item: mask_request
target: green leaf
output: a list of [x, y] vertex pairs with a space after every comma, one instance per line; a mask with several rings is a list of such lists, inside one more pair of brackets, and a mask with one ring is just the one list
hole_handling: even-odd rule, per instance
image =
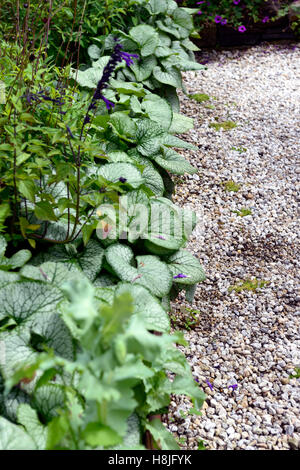
[[18, 182], [18, 189], [23, 196], [29, 200], [29, 201], [34, 203], [35, 201], [35, 195], [37, 191], [34, 181], [33, 181], [29, 179], [25, 180], [22, 180]]
[[35, 444], [33, 440], [26, 432], [22, 427], [14, 424], [2, 417], [0, 417], [0, 450], [36, 450]]
[[116, 112], [111, 115], [110, 121], [109, 123], [117, 135], [121, 138], [125, 138], [125, 139], [129, 137], [132, 138], [135, 136], [136, 132], [136, 126], [134, 120], [129, 117], [126, 113], [122, 112]]
[[141, 318], [145, 326], [148, 330], [152, 330], [164, 332], [168, 332], [170, 328], [170, 323], [169, 318], [161, 304], [145, 287], [138, 285], [134, 285], [126, 283], [119, 283], [116, 290], [116, 296], [124, 293], [128, 293], [132, 296], [133, 302], [133, 313]]
[[151, 75], [154, 68], [157, 64], [157, 60], [156, 60], [155, 56], [150, 55], [150, 56], [144, 58], [137, 63], [135, 62], [130, 68], [133, 72], [137, 81], [138, 82], [142, 82], [148, 79]]
[[169, 35], [164, 33], [165, 32], [159, 32], [159, 46], [166, 47], [170, 47], [172, 43], [172, 41]]
[[172, 173], [181, 175], [187, 173], [192, 174], [197, 173], [198, 170], [191, 165], [183, 156], [171, 149], [164, 149], [163, 155], [158, 155], [154, 157], [155, 162], [166, 170], [170, 171]]
[[201, 407], [206, 397], [205, 393], [201, 390], [193, 378], [191, 373], [184, 376], [177, 375], [172, 383], [171, 381], [166, 382], [162, 388], [167, 394], [185, 395], [189, 397], [195, 401], [197, 407]]
[[162, 178], [159, 172], [155, 168], [149, 159], [138, 154], [138, 153], [134, 151], [130, 153], [130, 157], [138, 164], [144, 166], [144, 168], [142, 171], [142, 175], [144, 179], [145, 183], [146, 188], [147, 187], [152, 191], [154, 195], [159, 196], [163, 196], [165, 188], [164, 187], [164, 183]]
[[111, 87], [117, 90], [118, 93], [121, 93], [130, 95], [134, 95], [138, 97], [141, 97], [145, 95], [145, 91], [142, 85], [138, 83], [132, 82], [128, 83], [124, 81], [114, 80], [116, 79], [111, 79], [110, 82]]
[[179, 33], [181, 38], [188, 38], [191, 31], [194, 29], [192, 17], [188, 12], [181, 8], [178, 8], [173, 12], [172, 19], [176, 26], [177, 25]]
[[123, 325], [126, 321], [132, 315], [133, 311], [132, 300], [130, 295], [125, 293], [114, 297], [113, 306], [103, 306], [101, 309], [100, 314], [103, 319], [102, 329], [101, 333], [103, 338], [103, 342], [107, 347], [114, 336], [118, 334], [120, 330], [120, 325]]
[[95, 290], [88, 280], [80, 280], [75, 280], [67, 281], [63, 284], [62, 289], [69, 299], [68, 303], [65, 302], [60, 305], [60, 309], [64, 320], [66, 324], [76, 339], [82, 339], [91, 326], [95, 318], [98, 314], [96, 301], [94, 299]]
[[68, 265], [61, 262], [57, 263], [48, 261], [38, 266], [28, 264], [23, 267], [20, 272], [23, 278], [39, 281], [52, 284], [57, 287], [60, 288], [63, 283], [66, 279], [71, 280], [85, 277], [82, 271], [77, 267], [73, 264], [71, 270], [68, 269]]
[[58, 356], [71, 360], [74, 358], [74, 349], [73, 340], [69, 330], [61, 318], [57, 313], [40, 313], [33, 316], [25, 325], [26, 326], [30, 327], [31, 333], [36, 335], [35, 346], [36, 349], [40, 350], [45, 346], [54, 350], [54, 353]]
[[65, 404], [65, 393], [62, 386], [58, 384], [48, 384], [37, 389], [34, 394], [32, 401], [32, 404], [34, 407], [47, 423], [51, 421], [54, 417], [58, 416], [59, 410], [63, 409]]
[[163, 58], [168, 57], [174, 53], [169, 47], [163, 46], [158, 46], [156, 49], [155, 53], [156, 57], [161, 58]]
[[36, 203], [34, 212], [37, 218], [41, 220], [52, 221], [56, 221], [58, 220], [51, 205], [48, 201], [43, 201]]
[[0, 255], [0, 269], [6, 270], [19, 268], [26, 264], [28, 262], [32, 255], [30, 251], [28, 250], [21, 250], [17, 252], [10, 258], [2, 257]]
[[162, 363], [162, 367], [167, 370], [176, 374], [184, 376], [188, 374], [190, 376], [190, 367], [188, 363], [184, 354], [173, 346], [165, 349], [164, 357]]
[[179, 450], [180, 448], [172, 434], [164, 427], [162, 423], [159, 419], [156, 418], [150, 421], [145, 421], [145, 425], [146, 429], [150, 432], [161, 449], [166, 450]]
[[130, 243], [132, 243], [141, 236], [144, 231], [147, 230], [149, 213], [149, 200], [144, 191], [140, 190], [136, 190], [128, 193], [120, 198], [120, 221], [121, 219], [120, 234], [124, 231], [127, 232], [128, 239]]
[[140, 445], [142, 440], [142, 437], [140, 421], [138, 416], [136, 413], [132, 413], [127, 420], [127, 431], [122, 444], [114, 448], [114, 450], [120, 450], [125, 449], [123, 450], [135, 449], [139, 448]]
[[136, 135], [137, 145], [137, 149], [142, 155], [149, 156], [154, 154], [158, 152], [162, 144], [162, 139], [165, 135], [165, 130], [161, 126], [154, 122], [149, 119], [136, 119], [137, 129]]
[[185, 295], [186, 301], [192, 304], [194, 300], [195, 292], [196, 292], [197, 284], [193, 284], [195, 285], [188, 285], [184, 286], [185, 290]]
[[101, 55], [101, 51], [99, 47], [97, 45], [93, 44], [90, 47], [89, 45], [88, 51], [87, 49], [88, 54], [91, 59], [95, 60], [99, 59]]
[[198, 51], [200, 50], [190, 39], [186, 38], [185, 40], [181, 41], [181, 45], [183, 46], [190, 51]]
[[107, 64], [111, 56], [104, 56], [97, 61], [93, 63], [93, 67], [91, 67], [83, 71], [74, 69], [71, 69], [70, 73], [70, 77], [76, 81], [80, 86], [89, 88], [94, 89], [96, 88], [99, 81], [102, 77], [104, 68]]
[[163, 144], [166, 146], [171, 147], [181, 148], [194, 150], [198, 151], [198, 147], [194, 146], [194, 145], [187, 142], [170, 134], [166, 134], [163, 140]]
[[[7, 203], [3, 204], [0, 204], [0, 232], [4, 231], [4, 229], [3, 225], [5, 221], [11, 214], [10, 205]], [[0, 255], [1, 257], [1, 253]]]
[[133, 39], [140, 47], [140, 50], [142, 57], [146, 57], [150, 55], [153, 55], [158, 44], [159, 38], [158, 34], [154, 28], [148, 25], [143, 24], [130, 29], [129, 34]]
[[109, 447], [113, 446], [122, 442], [122, 438], [118, 434], [118, 433], [108, 426], [102, 424], [98, 422], [90, 422], [82, 432], [82, 437], [89, 446], [94, 447], [101, 446], [105, 447]]
[[149, 232], [144, 234], [144, 238], [146, 239], [145, 246], [151, 252], [157, 254], [167, 254], [171, 251], [177, 251], [184, 244], [186, 239], [183, 227], [183, 213], [179, 208], [172, 204], [168, 204], [167, 199], [163, 198], [151, 198], [151, 223]]
[[55, 287], [37, 282], [15, 282], [5, 286], [0, 289], [0, 319], [8, 317], [14, 318], [18, 324], [38, 312], [41, 313], [51, 313], [55, 311], [55, 306], [62, 296], [59, 290]]
[[125, 152], [117, 150], [113, 151], [108, 152], [107, 157], [108, 155], [109, 162], [114, 163], [132, 163], [132, 158]]
[[178, 39], [180, 38], [180, 33], [178, 30], [178, 29], [171, 25], [166, 25], [164, 21], [158, 20], [157, 19], [156, 24], [158, 28], [158, 29], [170, 35], [170, 34], [174, 36]]
[[37, 450], [43, 450], [46, 448], [47, 434], [47, 429], [40, 422], [38, 418], [36, 410], [32, 409], [28, 404], [21, 404], [18, 409], [17, 415], [19, 423], [24, 426], [24, 427], [34, 442]]
[[141, 174], [139, 170], [132, 164], [128, 163], [109, 163], [111, 164], [106, 164], [101, 167], [97, 175], [105, 178], [105, 180], [115, 183], [119, 182], [119, 178], [121, 177], [126, 179], [126, 184], [128, 184], [133, 188], [138, 188], [144, 183], [144, 179]]
[[169, 133], [174, 134], [179, 134], [184, 133], [188, 131], [194, 127], [194, 120], [188, 116], [182, 115], [178, 113], [173, 113], [173, 117], [171, 125], [169, 129]]
[[73, 244], [69, 244], [61, 246], [56, 246], [52, 247], [45, 253], [42, 252], [34, 258], [33, 257], [32, 263], [36, 266], [49, 261], [57, 263], [64, 263], [69, 272], [83, 272], [88, 279], [92, 281], [96, 278], [101, 269], [103, 260], [104, 250], [100, 243], [95, 240], [90, 240], [84, 249], [78, 252]]
[[182, 81], [181, 76], [179, 71], [174, 68], [170, 68], [167, 72], [162, 70], [159, 66], [156, 66], [153, 70], [153, 75], [156, 80], [161, 83], [178, 88], [182, 88]]
[[49, 450], [55, 449], [55, 448], [66, 434], [69, 429], [69, 424], [67, 416], [63, 415], [59, 416], [57, 416], [52, 419], [47, 428], [48, 430], [46, 449]]
[[197, 63], [197, 62], [189, 60], [180, 60], [179, 65], [181, 71], [196, 71], [205, 69], [206, 68], [202, 65]]
[[164, 14], [170, 14], [177, 8], [177, 4], [175, 1], [171, 0], [166, 0], [162, 2], [161, 0], [150, 0], [147, 5], [147, 9], [154, 15]]
[[[199, 262], [189, 251], [185, 250], [179, 250], [179, 251], [169, 256], [166, 260], [170, 269], [172, 273], [174, 282], [182, 284], [192, 285], [204, 281], [206, 277], [203, 269]], [[174, 276], [176, 276], [180, 273], [183, 274], [187, 277], [183, 278], [178, 278], [174, 279]]]
[[163, 96], [169, 103], [172, 106], [173, 112], [179, 113], [180, 111], [180, 105], [178, 96], [176, 90], [173, 86], [168, 86], [166, 84], [160, 92], [161, 96]]
[[162, 262], [156, 257], [151, 255], [145, 256], [140, 256], [136, 258], [137, 263], [137, 267], [134, 266], [134, 256], [131, 248], [125, 245], [115, 244], [106, 249], [106, 259], [110, 265], [121, 279], [121, 280], [145, 286], [153, 292], [153, 294], [161, 297], [167, 294], [171, 288], [172, 280], [170, 272], [168, 269], [166, 264]]
[[168, 130], [171, 124], [173, 118], [173, 114], [172, 109], [168, 102], [162, 98], [157, 95], [150, 93], [144, 99], [142, 103], [142, 107], [146, 112], [151, 120], [160, 124], [163, 129]]

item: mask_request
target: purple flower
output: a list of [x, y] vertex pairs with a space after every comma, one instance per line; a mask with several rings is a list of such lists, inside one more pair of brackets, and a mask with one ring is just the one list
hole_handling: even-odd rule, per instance
[[108, 87], [108, 83], [118, 64], [124, 60], [128, 66], [133, 65], [133, 58], [139, 58], [138, 54], [130, 54], [122, 51], [123, 47], [122, 44], [119, 43], [117, 38], [114, 38], [115, 44], [113, 52], [107, 64], [104, 68], [102, 76], [98, 83], [91, 102], [88, 108], [86, 116], [83, 123], [83, 128], [90, 120], [88, 115], [90, 110], [95, 110], [97, 106], [97, 101], [103, 100], [108, 110], [112, 109], [114, 107], [114, 103], [105, 98], [102, 93], [103, 90]]
[[240, 26], [239, 26], [238, 30], [241, 34], [242, 33], [246, 31], [246, 27], [242, 25]]
[[115, 104], [106, 98], [101, 94], [100, 97], [104, 102], [106, 106], [106, 107], [108, 110], [112, 109], [115, 105]]
[[179, 279], [183, 278], [187, 278], [187, 276], [181, 273], [177, 274], [179, 275], [173, 276], [173, 279], [178, 279], [179, 277]]
[[193, 379], [198, 383], [199, 383], [199, 379], [197, 378]]
[[263, 23], [265, 23], [269, 21], [269, 17], [267, 16], [265, 16], [262, 20]]
[[233, 0], [233, 2], [236, 6], [237, 5], [240, 3], [240, 0]]
[[123, 177], [120, 177], [119, 180], [121, 183], [126, 183], [127, 179]]
[[211, 390], [213, 390], [213, 385], [207, 380], [206, 379], [206, 383], [210, 389]]
[[220, 23], [222, 21], [222, 17], [218, 15], [214, 17], [216, 18], [214, 19], [215, 23]]
[[47, 95], [42, 92], [44, 91], [40, 91], [37, 93], [28, 92], [23, 95], [22, 94], [22, 98], [26, 98], [28, 104], [32, 104], [32, 102], [36, 101], [38, 104], [42, 102], [43, 101], [41, 100], [53, 102], [51, 103], [56, 104], [61, 107], [64, 103], [64, 101], [62, 101], [62, 98], [52, 98]]
[[227, 388], [232, 388], [232, 390], [236, 390], [238, 386], [238, 384], [235, 384], [231, 385]]
[[202, 4], [206, 2], [203, 0], [204, 1], [197, 2], [197, 4]]
[[226, 25], [227, 23], [227, 19], [223, 18], [221, 22], [221, 25]]
[[125, 60], [127, 66], [130, 66], [134, 64], [134, 60], [133, 62], [132, 58], [137, 58], [138, 60], [139, 56], [136, 54], [130, 54], [125, 52], [121, 52], [121, 57], [124, 61]]
[[159, 235], [157, 236], [156, 237], [156, 238], [164, 240], [166, 240], [166, 238], [160, 235]]
[[203, 14], [202, 13], [202, 11], [200, 10], [196, 13], [199, 15]]

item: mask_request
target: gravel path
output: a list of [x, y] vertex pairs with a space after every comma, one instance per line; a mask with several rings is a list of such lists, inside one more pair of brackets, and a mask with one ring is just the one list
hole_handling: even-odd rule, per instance
[[[185, 139], [199, 146], [199, 152], [182, 152], [200, 172], [196, 175], [179, 178], [175, 202], [194, 209], [202, 218], [189, 245], [206, 270], [207, 280], [197, 288], [194, 305], [187, 304], [182, 295], [175, 304], [172, 317], [176, 328], [186, 330], [185, 336], [189, 343], [189, 348], [183, 349], [192, 367], [194, 375], [208, 396], [201, 416], [187, 415], [191, 403], [183, 397], [172, 403], [168, 417], [170, 430], [181, 439], [182, 448], [197, 449], [199, 441], [203, 441], [208, 449], [300, 449], [300, 379], [290, 377], [300, 365], [299, 306], [300, 295], [298, 289], [297, 270], [299, 262], [298, 226], [299, 182], [300, 169], [297, 163], [300, 152], [300, 45], [261, 45], [247, 49], [206, 53], [207, 71], [184, 73], [184, 79], [189, 94], [200, 93], [209, 95], [210, 100], [199, 103], [181, 95], [181, 112], [195, 119], [195, 129], [186, 134]], [[217, 130], [209, 124], [232, 121], [237, 126], [229, 130]]]

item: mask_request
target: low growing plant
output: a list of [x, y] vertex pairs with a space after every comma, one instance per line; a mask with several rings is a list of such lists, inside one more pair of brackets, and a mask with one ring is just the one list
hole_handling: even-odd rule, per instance
[[235, 181], [229, 180], [231, 181], [223, 182], [222, 185], [223, 185], [225, 190], [229, 192], [238, 192], [241, 187], [241, 185], [234, 182]]
[[255, 278], [253, 279], [248, 279], [242, 282], [242, 284], [239, 284], [232, 286], [229, 287], [229, 292], [235, 291], [235, 292], [239, 293], [243, 291], [251, 291], [255, 293], [256, 289], [265, 287], [269, 282], [270, 281], [259, 280]]
[[[144, 430], [148, 429], [163, 448], [175, 449], [179, 446], [159, 421], [147, 421], [148, 414], [156, 414], [170, 403], [170, 394], [188, 394], [197, 410], [205, 397], [194, 380], [184, 355], [174, 347], [174, 343], [185, 344], [183, 337], [179, 334], [169, 335], [169, 319], [157, 300], [143, 287], [125, 283], [112, 287], [97, 287], [97, 282], [92, 283], [80, 268], [73, 265], [70, 271], [66, 263], [49, 261], [38, 266], [25, 264], [30, 254], [24, 250], [8, 260], [2, 256], [0, 294], [2, 301], [0, 343], [2, 347], [0, 401], [0, 449], [72, 449], [111, 448], [116, 445], [126, 448], [142, 448], [142, 437]], [[4, 270], [23, 266], [17, 273]], [[162, 334], [157, 336], [150, 333], [153, 328]], [[2, 252], [5, 245], [2, 237]]]
[[252, 215], [252, 213], [251, 209], [243, 208], [240, 210], [233, 210], [232, 212], [236, 213], [238, 216], [243, 217], [250, 215]]
[[221, 129], [225, 130], [223, 131], [228, 131], [236, 127], [237, 127], [236, 123], [232, 121], [222, 121], [224, 122], [220, 122], [210, 123], [209, 126], [210, 127], [214, 128], [217, 132], [218, 131]]

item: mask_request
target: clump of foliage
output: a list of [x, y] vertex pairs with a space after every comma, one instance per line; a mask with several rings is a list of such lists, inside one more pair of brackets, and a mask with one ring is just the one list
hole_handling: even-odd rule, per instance
[[[111, 21], [112, 34], [96, 37], [93, 45], [85, 32], [88, 1], [76, 2], [76, 14], [70, 19], [70, 2], [46, 4], [37, 0], [21, 6], [19, 2], [11, 25], [5, 24], [1, 38], [0, 77], [5, 87], [5, 102], [0, 104], [0, 233], [0, 343], [4, 348], [5, 358], [0, 364], [0, 449], [37, 449], [142, 448], [141, 434], [147, 429], [161, 448], [178, 448], [176, 443], [158, 420], [148, 421], [149, 415], [158, 413], [168, 406], [171, 394], [185, 394], [192, 399], [197, 413], [204, 396], [194, 381], [185, 358], [172, 344], [185, 344], [180, 334], [170, 335], [169, 302], [182, 289], [186, 291], [186, 298], [192, 301], [197, 283], [206, 279], [198, 260], [184, 248], [197, 222], [195, 214], [172, 203], [174, 185], [170, 174], [180, 175], [197, 172], [174, 148], [197, 149], [177, 136], [193, 127], [193, 120], [180, 115], [176, 90], [182, 85], [180, 71], [200, 68], [193, 60], [194, 45], [188, 40], [193, 28], [191, 13], [178, 7], [173, 0], [128, 2], [128, 9], [106, 18], [106, 27]], [[55, 63], [54, 53], [61, 38], [75, 52], [68, 61], [63, 56]], [[79, 29], [73, 38], [68, 28], [63, 30], [64, 21], [69, 17], [74, 33], [80, 11]], [[81, 50], [88, 44], [89, 65], [80, 66]], [[13, 15], [10, 2], [6, 2], [3, 9]], [[123, 12], [137, 12], [127, 20]], [[137, 2], [140, 8], [130, 10]]]
[[298, 367], [296, 367], [294, 373], [289, 376], [290, 379], [299, 379], [300, 377], [300, 368]]
[[240, 210], [233, 210], [232, 212], [236, 213], [238, 216], [243, 217], [250, 215], [252, 215], [252, 213], [251, 209], [243, 208]]
[[217, 132], [218, 131], [221, 129], [225, 130], [223, 131], [228, 131], [238, 126], [237, 125], [235, 122], [231, 121], [224, 121], [222, 122], [218, 122], [210, 123], [209, 126], [210, 127], [214, 128]]
[[205, 102], [210, 100], [210, 97], [206, 94], [201, 93], [197, 93], [195, 94], [190, 94], [189, 97], [194, 100], [198, 102], [199, 103]]
[[262, 288], [266, 286], [268, 282], [269, 281], [259, 280], [255, 278], [253, 279], [248, 279], [242, 282], [242, 284], [231, 286], [228, 288], [229, 292], [235, 291], [235, 292], [239, 293], [243, 291], [250, 291], [255, 292], [258, 288]]
[[247, 151], [247, 148], [243, 147], [233, 147], [235, 146], [231, 147], [231, 150], [239, 152], [241, 154]]
[[234, 182], [235, 181], [229, 180], [231, 181], [223, 182], [222, 185], [223, 185], [225, 190], [229, 192], [238, 192], [241, 187], [241, 185]]

